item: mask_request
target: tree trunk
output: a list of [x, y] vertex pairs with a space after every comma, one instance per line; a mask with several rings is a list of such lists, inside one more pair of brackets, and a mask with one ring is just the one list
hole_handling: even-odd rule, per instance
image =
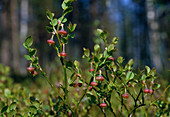
[[18, 19], [18, 15], [19, 17], [18, 12], [18, 5], [17, 0], [11, 0], [10, 8], [11, 14], [11, 32], [12, 36], [11, 34], [12, 44], [12, 63], [13, 69], [15, 74], [20, 74], [20, 59], [19, 44], [19, 34]]
[[10, 13], [8, 7], [8, 6], [10, 2], [9, 0], [2, 0], [2, 18], [1, 16], [2, 20], [1, 18], [2, 22], [2, 39], [1, 43], [2, 41], [1, 46], [1, 60], [2, 64], [7, 65], [9, 66], [10, 64], [10, 60], [11, 56], [9, 48], [10, 46], [10, 29], [9, 31], [10, 27], [9, 29], [10, 24], [9, 21], [10, 23], [9, 19], [10, 15], [9, 17]]
[[150, 44], [150, 49], [151, 59], [154, 67], [155, 67], [159, 70], [161, 70], [163, 67], [163, 65], [161, 61], [161, 56], [159, 55], [161, 55], [159, 51], [160, 43], [160, 35], [158, 30], [159, 28], [158, 23], [156, 19], [156, 15], [153, 2], [155, 1], [152, 0], [146, 0], [147, 17], [147, 19], [149, 28], [149, 32]]
[[29, 7], [28, 0], [21, 0], [21, 13], [20, 28], [20, 42], [21, 42], [20, 46], [21, 62], [20, 71], [22, 75], [25, 75], [27, 73], [26, 69], [27, 63], [26, 59], [24, 57], [25, 54], [27, 54], [27, 52], [25, 48], [24, 48], [22, 43], [25, 41], [25, 37], [27, 36], [28, 30], [28, 22], [29, 14], [28, 16], [29, 11], [28, 9]]

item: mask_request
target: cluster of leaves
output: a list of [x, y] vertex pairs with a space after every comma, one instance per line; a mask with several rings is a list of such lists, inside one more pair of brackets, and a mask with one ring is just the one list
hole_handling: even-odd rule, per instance
[[[32, 66], [36, 68], [42, 75], [47, 81], [56, 93], [58, 97], [54, 99], [56, 103], [53, 103], [53, 114], [57, 116], [62, 114], [69, 114], [75, 116], [80, 112], [79, 106], [82, 101], [87, 102], [84, 106], [85, 106], [86, 115], [89, 114], [91, 108], [95, 105], [100, 108], [102, 113], [106, 116], [104, 109], [101, 105], [101, 103], [104, 103], [105, 109], [111, 112], [115, 116], [124, 116], [124, 114], [131, 116], [135, 116], [135, 113], [143, 106], [149, 108], [152, 106], [157, 105], [156, 101], [152, 98], [148, 100], [146, 97], [154, 96], [153, 92], [161, 86], [153, 82], [156, 78], [156, 72], [155, 68], [150, 69], [147, 65], [144, 70], [137, 70], [132, 67], [134, 62], [131, 58], [127, 64], [124, 63], [124, 59], [121, 56], [114, 60], [113, 53], [117, 50], [115, 45], [119, 42], [117, 37], [112, 38], [112, 43], [108, 44], [107, 39], [107, 32], [97, 28], [98, 38], [102, 39], [105, 45], [105, 49], [103, 50], [101, 49], [101, 45], [97, 44], [94, 47], [94, 52], [90, 52], [89, 48], [84, 48], [84, 53], [83, 58], [87, 59], [90, 67], [90, 78], [84, 78], [80, 67], [80, 63], [76, 60], [74, 62], [70, 60], [66, 60], [64, 55], [63, 57], [60, 52], [63, 52], [64, 45], [68, 44], [68, 40], [75, 37], [73, 33], [76, 27], [76, 24], [69, 23], [68, 27], [67, 25], [68, 32], [64, 32], [64, 34], [60, 34], [60, 29], [63, 33], [64, 29], [64, 25], [67, 21], [66, 15], [71, 12], [72, 12], [73, 8], [70, 4], [75, 0], [64, 0], [62, 4], [63, 13], [60, 18], [54, 18], [54, 13], [47, 10], [46, 14], [51, 26], [46, 27], [47, 31], [52, 34], [50, 41], [53, 41], [54, 36], [56, 36], [58, 40], [58, 43], [52, 43], [52, 44], [58, 55], [64, 72], [64, 85], [60, 85], [60, 89], [56, 89], [56, 87], [51, 83], [46, 74], [40, 66], [38, 62], [38, 58], [36, 55], [37, 50], [31, 47], [33, 43], [33, 40], [31, 36], [27, 37], [24, 44], [25, 48], [28, 49], [28, 55], [25, 55], [25, 58], [30, 61]], [[37, 106], [37, 102], [39, 105], [39, 101], [36, 101], [32, 96], [31, 101], [32, 106], [30, 106], [31, 114], [35, 115], [41, 111], [42, 113], [40, 106]], [[81, 96], [75, 95], [74, 99], [70, 100], [70, 96], [71, 92], [70, 88], [73, 87], [74, 88], [78, 86], [82, 88]], [[120, 105], [120, 111], [115, 110], [113, 99], [117, 100], [118, 105]], [[100, 75], [104, 77], [104, 81], [96, 81], [96, 78]], [[152, 93], [146, 92], [144, 91], [149, 85], [149, 89], [153, 91]], [[127, 100], [131, 100], [132, 104], [125, 103]], [[68, 71], [72, 74], [67, 76]], [[129, 95], [124, 98], [123, 94]], [[70, 101], [74, 104], [71, 107]], [[95, 82], [95, 86], [91, 84]], [[89, 87], [91, 88], [89, 91]], [[64, 94], [60, 93], [63, 92]]]

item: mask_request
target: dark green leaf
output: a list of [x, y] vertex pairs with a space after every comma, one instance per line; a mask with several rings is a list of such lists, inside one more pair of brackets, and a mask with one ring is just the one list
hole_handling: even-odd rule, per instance
[[34, 106], [30, 106], [29, 109], [30, 112], [34, 114], [38, 113], [37, 112], [37, 108]]
[[94, 62], [97, 63], [99, 62], [99, 60], [95, 55], [94, 57]]
[[75, 38], [75, 34], [71, 34], [70, 36], [69, 34], [69, 38]]
[[65, 44], [69, 43], [68, 42], [68, 41], [67, 37], [61, 37], [61, 42]]
[[29, 52], [29, 56], [31, 56], [31, 57], [35, 55], [37, 51], [36, 49], [31, 49]]
[[66, 7], [63, 12], [63, 16], [67, 15], [68, 13], [72, 12], [73, 8], [72, 6], [68, 6], [70, 7]]
[[33, 38], [30, 36], [28, 36], [25, 41], [25, 46], [30, 47], [33, 43]]
[[48, 26], [46, 26], [46, 30], [50, 33], [54, 32], [53, 28]]
[[1, 111], [1, 113], [3, 113], [7, 111], [8, 107], [8, 105], [6, 106], [4, 106]]
[[48, 19], [51, 20], [53, 19], [54, 15], [54, 13], [53, 13], [49, 10], [47, 8], [46, 14]]
[[30, 102], [33, 103], [31, 102], [35, 102], [35, 97], [33, 96], [30, 97]]

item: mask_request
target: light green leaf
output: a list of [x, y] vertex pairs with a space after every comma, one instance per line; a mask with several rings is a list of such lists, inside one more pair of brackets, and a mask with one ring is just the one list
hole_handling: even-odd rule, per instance
[[127, 82], [128, 81], [134, 78], [134, 73], [132, 71], [128, 71], [126, 77]]
[[15, 110], [11, 110], [8, 114], [9, 117], [14, 117], [16, 113], [16, 111]]
[[108, 50], [107, 48], [108, 52], [109, 52], [113, 50], [114, 50], [114, 46], [115, 45], [111, 44], [108, 46]]
[[10, 110], [15, 110], [17, 106], [16, 102], [13, 102], [9, 107]]
[[123, 57], [119, 56], [117, 60], [119, 64], [123, 63], [124, 59], [123, 61]]
[[95, 52], [98, 53], [100, 49], [100, 47], [97, 43], [94, 47]]
[[76, 59], [74, 62], [75, 67], [78, 69], [79, 67], [79, 63]]
[[83, 48], [85, 57], [89, 57], [90, 53], [90, 50], [85, 48]]
[[29, 47], [33, 44], [33, 40], [32, 36], [28, 36], [25, 41], [25, 45], [28, 47]]
[[6, 88], [4, 91], [4, 95], [7, 97], [9, 97], [11, 95], [11, 91], [10, 90]]
[[148, 76], [150, 72], [150, 68], [147, 66], [145, 66], [147, 73]]
[[58, 20], [57, 19], [53, 19], [52, 22], [53, 26], [56, 26], [58, 22]]
[[31, 60], [31, 57], [29, 55], [24, 55], [25, 59], [29, 60], [27, 61]]

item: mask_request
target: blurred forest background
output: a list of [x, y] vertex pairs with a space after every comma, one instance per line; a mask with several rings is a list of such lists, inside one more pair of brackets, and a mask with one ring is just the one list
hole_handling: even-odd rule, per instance
[[[76, 36], [75, 39], [70, 39], [66, 50], [68, 54], [68, 58], [80, 60], [83, 53], [83, 47], [87, 47], [93, 50], [94, 43], [99, 43], [99, 39], [96, 39], [95, 33], [95, 29], [99, 28], [103, 29], [107, 31], [109, 36], [109, 41], [111, 41], [112, 37], [116, 36], [120, 38], [119, 43], [117, 47], [119, 50], [114, 56], [116, 59], [119, 56], [123, 56], [127, 62], [131, 58], [133, 58], [135, 62], [135, 67], [144, 68], [145, 65], [156, 68], [160, 74], [164, 74], [167, 80], [170, 75], [167, 70], [170, 69], [170, 63], [167, 58], [170, 58], [170, 1], [168, 0], [76, 0], [73, 4], [74, 9], [71, 14], [67, 15], [67, 19], [74, 23], [78, 24], [75, 33]], [[0, 0], [0, 63], [11, 67], [11, 75], [16, 76], [25, 77], [27, 74], [26, 68], [28, 64], [24, 56], [27, 52], [23, 45], [24, 40], [27, 36], [32, 35], [34, 39], [34, 45], [38, 50], [38, 55], [40, 59], [40, 63], [43, 67], [47, 69], [48, 65], [55, 59], [56, 52], [48, 46], [47, 41], [50, 37], [50, 34], [47, 32], [45, 27], [49, 25], [49, 21], [46, 17], [46, 10], [48, 9], [55, 13], [56, 18], [60, 17], [61, 13], [61, 6], [62, 0]]]

